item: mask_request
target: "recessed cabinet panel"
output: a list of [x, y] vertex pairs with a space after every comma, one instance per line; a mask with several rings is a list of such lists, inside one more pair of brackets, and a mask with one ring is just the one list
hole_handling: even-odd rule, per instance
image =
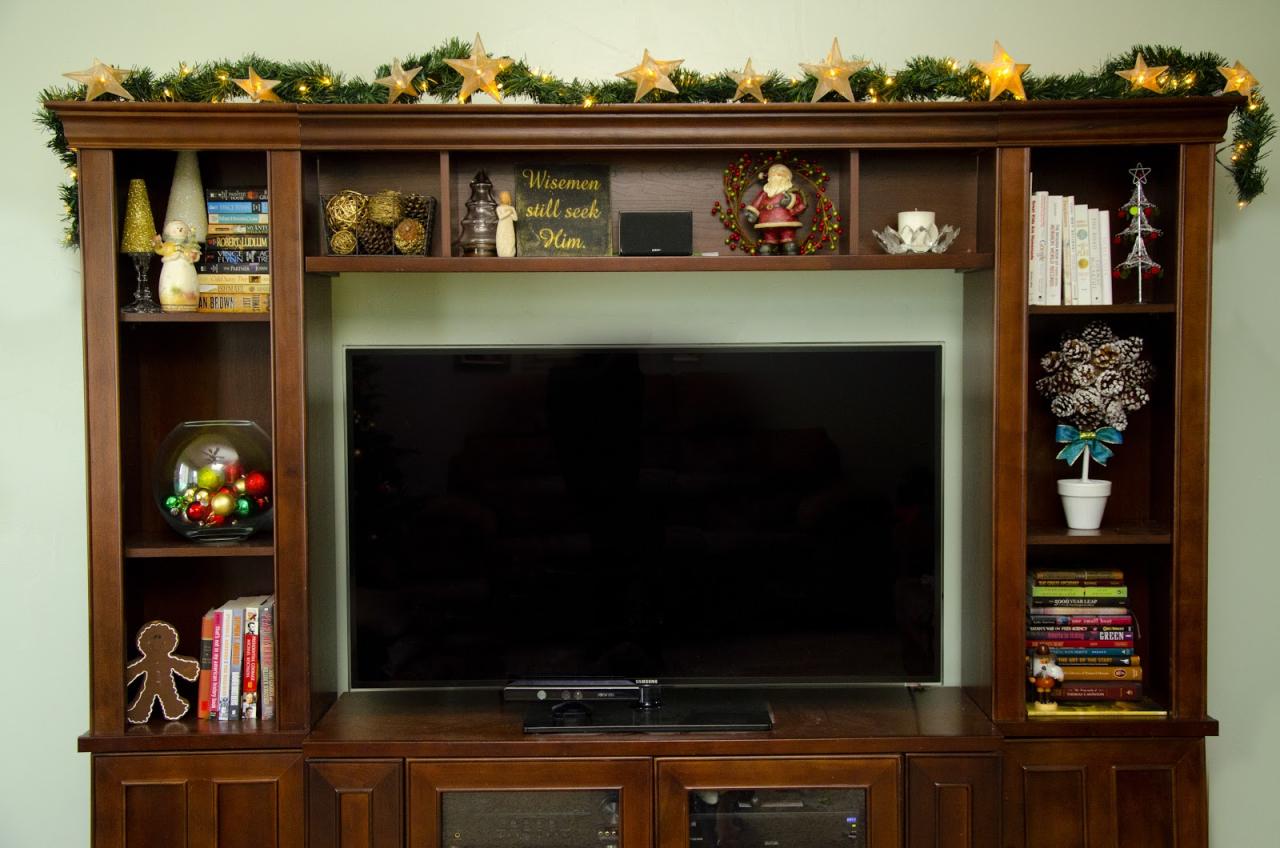
[[693, 790], [688, 793], [689, 848], [769, 848], [773, 846], [794, 845], [803, 848], [838, 845], [854, 848], [866, 848], [866, 814], [867, 792], [861, 788], [824, 788], [820, 789], [763, 789]]
[[848, 848], [895, 848], [901, 844], [899, 797], [900, 761], [898, 757], [862, 757], [854, 758], [720, 759], [719, 758], [658, 760], [659, 846], [666, 848], [820, 848], [839, 845]]
[[409, 847], [418, 848], [649, 848], [652, 836], [652, 762], [646, 758], [603, 760], [554, 759], [495, 761], [410, 761], [408, 768], [409, 790]]

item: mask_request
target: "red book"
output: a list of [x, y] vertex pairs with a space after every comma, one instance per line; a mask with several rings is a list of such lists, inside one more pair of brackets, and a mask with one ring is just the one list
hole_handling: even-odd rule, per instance
[[197, 717], [201, 719], [208, 719], [210, 712], [210, 701], [213, 641], [213, 610], [209, 610], [202, 618], [199, 664], [198, 704]]
[[1040, 646], [1045, 646], [1051, 649], [1056, 648], [1134, 648], [1134, 643], [1133, 639], [1115, 640], [1071, 639], [1061, 639], [1057, 640], [1049, 639], [1028, 639], [1025, 646], [1032, 651]]

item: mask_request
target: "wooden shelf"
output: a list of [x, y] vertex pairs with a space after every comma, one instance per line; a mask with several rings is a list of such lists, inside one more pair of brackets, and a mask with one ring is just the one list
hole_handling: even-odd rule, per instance
[[1174, 314], [1177, 310], [1176, 304], [1168, 303], [1125, 303], [1127, 304], [1065, 306], [1061, 305], [1032, 305], [1028, 307], [1029, 314], [1033, 315], [1123, 315], [1146, 314]]
[[1216, 736], [1219, 732], [1218, 722], [1213, 717], [1200, 720], [1153, 716], [1111, 717], [1095, 717], [1080, 716], [1075, 718], [1062, 717], [1029, 719], [1025, 721], [996, 722], [995, 726], [1002, 735], [1010, 738], [1121, 737], [1167, 738]]
[[308, 734], [302, 730], [282, 731], [275, 720], [211, 721], [189, 717], [174, 722], [154, 721], [148, 724], [130, 726], [117, 734], [83, 734], [78, 741], [78, 750], [82, 752], [103, 753], [125, 753], [157, 751], [242, 750], [299, 748]]
[[1028, 528], [1026, 541], [1029, 546], [1068, 545], [1169, 545], [1173, 539], [1169, 525], [1151, 522], [1105, 527], [1098, 530], [1072, 530], [1062, 526], [1035, 526]]
[[218, 313], [198, 312], [176, 313], [130, 313], [120, 312], [121, 323], [161, 324], [184, 323], [247, 322], [269, 323], [271, 317], [270, 313]]
[[172, 533], [158, 538], [136, 536], [126, 539], [124, 547], [125, 558], [194, 558], [239, 557], [270, 557], [274, 555], [274, 539], [270, 533], [259, 533], [243, 541], [208, 543], [199, 543], [181, 539], [177, 534]]
[[957, 253], [898, 256], [884, 254], [784, 256], [765, 257], [730, 254], [715, 256], [630, 257], [616, 256], [571, 258], [553, 257], [521, 257], [509, 258], [487, 257], [369, 256], [308, 256], [305, 261], [306, 272], [327, 274], [404, 272], [417, 273], [481, 272], [517, 272], [754, 271], [892, 270], [971, 270], [993, 267], [993, 253]]

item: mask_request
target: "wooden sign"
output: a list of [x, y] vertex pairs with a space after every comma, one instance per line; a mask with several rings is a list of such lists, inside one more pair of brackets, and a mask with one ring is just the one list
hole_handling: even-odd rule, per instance
[[603, 256], [611, 254], [610, 173], [608, 166], [572, 164], [517, 164], [516, 169], [517, 253], [521, 256]]

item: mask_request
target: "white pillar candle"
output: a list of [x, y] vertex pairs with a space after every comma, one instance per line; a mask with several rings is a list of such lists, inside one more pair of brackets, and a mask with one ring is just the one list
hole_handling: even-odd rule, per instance
[[898, 212], [898, 230], [901, 234], [906, 227], [911, 227], [913, 231], [926, 230], [935, 225], [935, 213], [931, 211], [914, 210]]

